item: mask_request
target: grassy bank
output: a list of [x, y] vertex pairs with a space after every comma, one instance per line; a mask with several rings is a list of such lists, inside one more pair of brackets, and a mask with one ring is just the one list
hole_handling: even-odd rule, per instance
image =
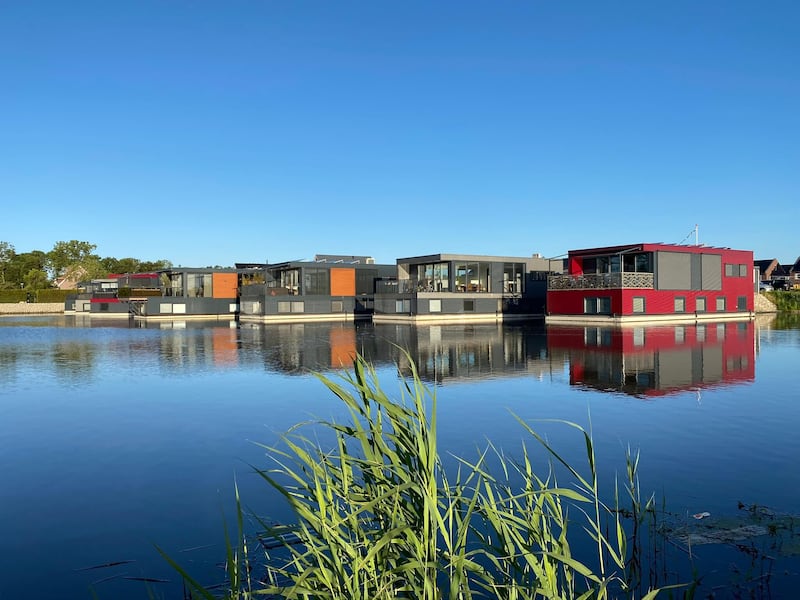
[[774, 303], [779, 311], [793, 312], [800, 311], [800, 291], [780, 291], [776, 291], [764, 292], [764, 295]]

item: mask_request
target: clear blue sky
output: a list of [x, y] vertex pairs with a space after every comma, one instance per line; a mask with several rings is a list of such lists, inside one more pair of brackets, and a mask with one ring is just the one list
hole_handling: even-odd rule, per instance
[[563, 255], [568, 249], [633, 242], [681, 242], [698, 223], [701, 243], [754, 250], [756, 257], [791, 262], [800, 254], [800, 12], [799, 2], [462, 2], [146, 1], [111, 2], [6, 0], [0, 3], [0, 240], [11, 242], [19, 252], [51, 249], [56, 240], [92, 241], [101, 256], [167, 259], [184, 266], [312, 258], [315, 253], [365, 254], [390, 264], [400, 257], [442, 252], [508, 255]]

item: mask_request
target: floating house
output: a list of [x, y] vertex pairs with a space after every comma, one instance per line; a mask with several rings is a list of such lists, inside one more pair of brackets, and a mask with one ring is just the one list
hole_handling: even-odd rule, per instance
[[555, 261], [536, 255], [529, 257], [508, 257], [460, 254], [435, 254], [397, 259], [397, 279], [377, 282], [373, 320], [377, 322], [449, 322], [501, 321], [514, 318], [527, 318], [544, 315], [547, 276], [562, 269], [562, 261]]
[[273, 264], [265, 264], [260, 267], [261, 278], [243, 282], [241, 289], [241, 306], [240, 321], [276, 322], [349, 321], [360, 318], [369, 318], [373, 313], [376, 281], [393, 279], [397, 273], [395, 265], [377, 265], [370, 256], [316, 255], [314, 261], [291, 261]]
[[748, 319], [753, 317], [755, 287], [752, 252], [719, 247], [670, 245], [658, 243], [637, 244], [569, 251], [567, 262], [567, 274], [549, 276], [547, 286], [547, 323], [567, 322], [616, 323], [665, 320], [678, 321]]
[[139, 318], [144, 319], [235, 319], [239, 311], [239, 290], [242, 279], [252, 276], [253, 269], [211, 268], [179, 268], [160, 270], [152, 273], [113, 275], [106, 279], [92, 280], [78, 296], [66, 299], [65, 309], [95, 317]]

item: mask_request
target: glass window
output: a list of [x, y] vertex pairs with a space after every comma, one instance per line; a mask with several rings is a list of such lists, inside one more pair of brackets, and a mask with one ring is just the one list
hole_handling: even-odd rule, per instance
[[169, 286], [168, 295], [175, 297], [183, 297], [183, 275], [180, 273], [170, 275], [169, 280]]
[[706, 298], [704, 297], [697, 297], [696, 300], [696, 312], [706, 312], [707, 309], [706, 304]]
[[304, 302], [302, 301], [293, 301], [295, 302], [291, 302], [291, 312], [296, 313], [303, 313], [304, 311]]
[[686, 309], [686, 297], [674, 297], [674, 312], [679, 313], [683, 313]]
[[396, 300], [395, 307], [395, 313], [410, 313], [410, 300], [405, 299], [403, 300]]
[[611, 297], [601, 297], [597, 298], [584, 298], [584, 314], [611, 314]]
[[633, 297], [633, 313], [645, 313], [645, 297]]
[[718, 297], [716, 300], [716, 311], [719, 312], [724, 312], [726, 309], [726, 299], [723, 297]]
[[490, 263], [486, 262], [475, 262], [473, 263], [456, 263], [455, 268], [455, 291], [462, 292], [489, 292], [489, 281]]
[[440, 263], [435, 263], [420, 265], [417, 266], [417, 287], [418, 291], [428, 292], [439, 291], [449, 291], [450, 287], [449, 276], [449, 263], [444, 262]]
[[504, 263], [503, 270], [503, 293], [521, 294], [523, 292], [524, 270], [524, 263]]
[[463, 308], [464, 312], [474, 312], [475, 308], [474, 307], [474, 301], [472, 300], [465, 300], [464, 303]]
[[728, 277], [732, 277], [734, 274], [734, 265], [730, 264], [725, 264], [725, 276]]
[[331, 301], [331, 312], [335, 313], [339, 313], [343, 312], [344, 308], [343, 307], [343, 303], [341, 300]]
[[743, 296], [741, 296], [737, 298], [737, 310], [742, 311], [748, 310], [747, 309], [747, 298]]
[[327, 269], [313, 268], [305, 268], [303, 271], [303, 285], [302, 292], [306, 295], [330, 295], [330, 271]]
[[202, 274], [188, 273], [186, 277], [187, 283], [187, 297], [212, 297], [212, 274], [208, 273]]
[[742, 277], [746, 277], [747, 275], [747, 265], [745, 264], [739, 264], [739, 276]]
[[435, 300], [430, 300], [429, 305], [429, 310], [431, 313], [438, 312], [436, 313], [441, 312], [441, 300], [437, 299]]
[[279, 301], [277, 304], [277, 312], [280, 313], [287, 313], [291, 312], [291, 302], [287, 301]]

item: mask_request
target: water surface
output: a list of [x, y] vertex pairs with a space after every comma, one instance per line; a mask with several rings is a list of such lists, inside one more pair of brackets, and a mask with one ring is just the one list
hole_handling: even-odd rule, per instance
[[[438, 399], [440, 448], [444, 453], [472, 457], [490, 441], [514, 456], [523, 440], [532, 447], [513, 415], [532, 423], [569, 459], [580, 462], [585, 448], [574, 430], [545, 420], [562, 418], [592, 428], [601, 476], [608, 490], [623, 469], [626, 446], [641, 451], [641, 487], [667, 499], [669, 511], [687, 516], [701, 511], [736, 517], [739, 503], [765, 505], [783, 513], [800, 514], [800, 435], [800, 397], [791, 382], [800, 358], [800, 326], [792, 320], [613, 330], [525, 325], [428, 326], [353, 324], [264, 325], [187, 322], [146, 324], [56, 316], [0, 318], [0, 554], [0, 597], [88, 598], [91, 584], [101, 598], [146, 598], [142, 577], [172, 581], [151, 584], [167, 597], [180, 597], [178, 578], [154, 551], [154, 543], [164, 548], [208, 584], [222, 579], [221, 523], [232, 507], [234, 479], [247, 506], [278, 521], [289, 518], [281, 502], [253, 476], [250, 465], [267, 466], [264, 450], [255, 443], [275, 444], [279, 434], [301, 420], [344, 417], [346, 413], [311, 371], [334, 375], [358, 351], [374, 362], [388, 391], [400, 390], [397, 368], [407, 374], [408, 362], [399, 348], [407, 348]], [[782, 551], [769, 582], [774, 595], [800, 586], [797, 557]], [[723, 572], [743, 554], [734, 547], [698, 550], [703, 564]], [[121, 565], [98, 569], [87, 568], [125, 560]]]

